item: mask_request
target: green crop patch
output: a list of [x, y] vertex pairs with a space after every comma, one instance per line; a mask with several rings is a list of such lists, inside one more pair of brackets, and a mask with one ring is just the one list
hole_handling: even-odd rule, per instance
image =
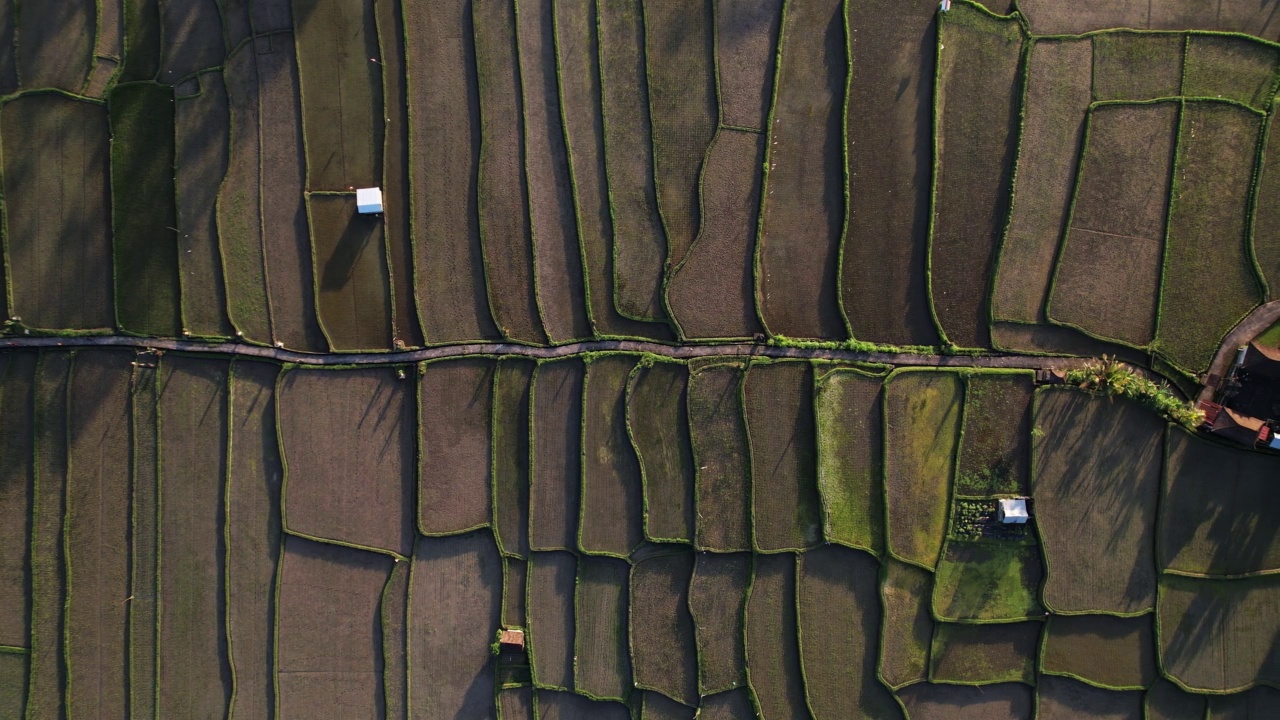
[[36, 366], [39, 355], [31, 352], [16, 352], [0, 356], [0, 459], [0, 515], [14, 520], [0, 526], [0, 646], [31, 647], [32, 572], [30, 525], [34, 519], [34, 423], [36, 410], [33, 397]]
[[884, 613], [881, 627], [877, 675], [884, 684], [895, 690], [927, 679], [931, 642], [935, 624], [930, 612], [929, 599], [932, 575], [913, 565], [890, 559], [885, 564], [880, 590]]
[[379, 54], [373, 0], [358, 0], [336, 3], [319, 0], [292, 0], [292, 16], [299, 72], [302, 127], [305, 140], [308, 190], [344, 190], [380, 186], [384, 123], [381, 66], [373, 61]]
[[844, 169], [842, 159], [842, 92], [848, 69], [844, 36], [842, 3], [837, 0], [816, 0], [802, 4], [784, 4], [769, 126], [764, 129], [769, 140], [755, 256], [755, 281], [758, 311], [767, 333], [802, 338], [842, 339], [848, 333], [841, 316], [838, 289], [838, 253], [843, 224]]
[[801, 718], [808, 717], [799, 645], [796, 594], [796, 556], [790, 553], [753, 555], [752, 575], [745, 612], [745, 634], [748, 681], [754, 704], [762, 717], [780, 717]]
[[1044, 311], [1058, 245], [1066, 224], [1089, 104], [1092, 99], [1091, 85], [1098, 60], [1097, 49], [1086, 39], [1036, 40], [1026, 52], [1022, 122], [1008, 224], [999, 255], [992, 300], [992, 317], [997, 320], [1044, 324]]
[[127, 717], [129, 705], [127, 667], [121, 660], [127, 656], [127, 606], [119, 601], [130, 594], [129, 522], [130, 496], [130, 351], [92, 350], [76, 353], [68, 390], [67, 491], [65, 500], [64, 545], [67, 578], [64, 628], [68, 714], [105, 717]]
[[907, 717], [911, 720], [1013, 720], [1032, 717], [1035, 703], [1034, 690], [1023, 683], [1003, 683], [995, 685], [979, 686], [920, 683], [897, 691], [898, 699]]
[[1209, 708], [1207, 717], [1217, 720], [1251, 720], [1255, 718], [1264, 718], [1273, 717], [1280, 713], [1280, 690], [1266, 686], [1255, 688], [1246, 692], [1224, 696], [1209, 696], [1208, 700]]
[[384, 224], [378, 216], [357, 214], [354, 195], [312, 195], [307, 198], [314, 269], [317, 316], [330, 348], [338, 351], [377, 350], [391, 347], [393, 339], [390, 278], [385, 243]]
[[1036, 659], [1042, 625], [1038, 622], [1021, 622], [1008, 624], [988, 625], [941, 623], [936, 625], [931, 643], [929, 674], [929, 682], [964, 685], [988, 685], [1006, 682], [1019, 682], [1034, 686], [1036, 678]]
[[1090, 114], [1069, 226], [1064, 237], [1046, 313], [1055, 322], [1079, 328], [1096, 337], [1140, 347], [1148, 345], [1156, 334], [1156, 312], [1160, 295], [1161, 261], [1164, 250], [1165, 226], [1179, 112], [1177, 102], [1094, 106]]
[[751, 460], [751, 483], [753, 547], [762, 552], [806, 549], [822, 542], [821, 502], [816, 485], [816, 454], [813, 395], [813, 367], [806, 361], [750, 364], [743, 381], [744, 414]]
[[714, 3], [710, 0], [697, 0], [686, 3], [642, 3], [647, 83], [651, 115], [655, 186], [658, 206], [666, 236], [668, 265], [674, 266], [684, 259], [699, 230], [699, 178], [705, 155], [718, 127], [714, 41]]
[[491, 523], [491, 476], [494, 465], [492, 439], [496, 361], [488, 357], [461, 357], [422, 364], [418, 386], [418, 527], [421, 534], [432, 535], [466, 532]]
[[501, 619], [503, 571], [501, 557], [491, 532], [484, 529], [464, 535], [441, 538], [419, 538], [414, 552], [408, 604], [409, 670], [409, 707], [427, 717], [478, 717], [489, 711], [495, 698], [493, 659], [490, 646], [498, 631]]
[[555, 39], [555, 18], [552, 0], [525, 0], [516, 3], [516, 17], [520, 83], [523, 115], [524, 171], [528, 187], [528, 208], [538, 303], [544, 329], [552, 343], [592, 337], [582, 255], [579, 244], [568, 150], [561, 113], [561, 92], [558, 86]]
[[965, 405], [961, 444], [957, 462], [955, 485], [955, 494], [985, 496], [1004, 494], [1025, 495], [1030, 471], [1031, 411], [1035, 377], [1029, 372], [992, 373], [974, 373], [965, 378]]
[[228, 362], [178, 357], [162, 360], [158, 370], [159, 519], [157, 601], [157, 717], [191, 712], [222, 717], [231, 697], [226, 629], [223, 611], [226, 597], [224, 507], [228, 433]]
[[628, 433], [640, 464], [644, 496], [644, 529], [646, 538], [653, 541], [692, 542], [694, 535], [694, 468], [687, 406], [688, 368], [682, 363], [660, 361], [648, 362], [647, 357], [631, 372], [626, 393], [626, 420]]
[[579, 559], [574, 603], [575, 623], [573, 650], [574, 690], [593, 699], [609, 699], [622, 701], [628, 696], [632, 681], [632, 669], [628, 639], [628, 582], [629, 566], [626, 561], [608, 557], [583, 557]]
[[1155, 655], [1154, 617], [1150, 615], [1131, 618], [1120, 618], [1098, 615], [1053, 616], [1048, 620], [1041, 649], [1040, 666], [1041, 673], [1070, 677], [1100, 687], [1118, 690], [1140, 690], [1153, 686], [1159, 677]]
[[[393, 560], [385, 556], [290, 536], [282, 543], [275, 631], [276, 708], [281, 717], [316, 717], [331, 713], [346, 717], [369, 717], [383, 713], [385, 701], [382, 691], [383, 649], [379, 630], [381, 626], [380, 607], [384, 589], [392, 572]], [[454, 663], [462, 662], [455, 654]]]
[[889, 374], [884, 395], [886, 531], [888, 552], [896, 558], [931, 570], [937, 563], [946, 531], [950, 492], [961, 420], [964, 388], [960, 374], [943, 371], [902, 371]]
[[578, 524], [583, 462], [582, 454], [583, 393], [586, 370], [583, 361], [576, 356], [561, 360], [539, 364], [533, 376], [530, 393], [530, 457], [531, 476], [529, 520], [530, 547], [534, 550], [577, 550]]
[[412, 368], [379, 367], [347, 370], [291, 370], [281, 373], [276, 389], [278, 433], [285, 469], [282, 509], [284, 528], [290, 533], [406, 556], [412, 551], [414, 500], [414, 424]]
[[797, 597], [799, 641], [805, 691], [808, 705], [816, 720], [835, 720], [859, 717], [892, 717], [896, 704], [891, 694], [876, 678], [877, 639], [882, 613], [876, 590], [879, 576], [879, 563], [872, 555], [835, 545], [829, 545], [797, 556]]
[[[1132, 615], [1147, 612], [1154, 606], [1156, 579], [1154, 540], [1163, 428], [1161, 418], [1129, 400], [1111, 399], [1069, 389], [1047, 389], [1036, 392], [1034, 418], [1032, 495], [1035, 499], [1035, 520], [1045, 558], [1046, 578], [1042, 596], [1045, 606], [1053, 612]], [[1124, 522], [1115, 522], [1115, 512], [1124, 512]]]
[[412, 563], [395, 563], [383, 590], [379, 612], [383, 659], [383, 692], [387, 719], [408, 718], [408, 618], [407, 611], [409, 583]]
[[1036, 692], [1036, 718], [1047, 720], [1073, 720], [1080, 718], [1134, 719], [1143, 717], [1143, 693], [1136, 691], [1117, 691], [1096, 687], [1068, 678], [1042, 675], [1038, 682]]
[[273, 636], [276, 580], [282, 540], [280, 504], [283, 473], [276, 430], [275, 388], [279, 367], [274, 364], [236, 360], [231, 366], [229, 399], [230, 445], [225, 503], [226, 582], [227, 588], [226, 615], [229, 657], [233, 680], [233, 692], [230, 708], [231, 717], [266, 715], [273, 704]]
[[685, 550], [638, 561], [632, 568], [629, 583], [629, 631], [631, 660], [635, 687], [654, 691], [681, 704], [691, 707], [696, 706], [699, 697], [698, 674], [698, 650], [689, 596], [695, 558], [692, 552]]
[[1043, 616], [1044, 610], [1039, 599], [1039, 591], [1044, 572], [1039, 547], [1013, 540], [1002, 540], [971, 542], [948, 539], [938, 564], [932, 598], [932, 612], [938, 619], [957, 622], [1007, 622]]
[[1274, 456], [1253, 453], [1201, 439], [1179, 428], [1170, 428], [1167, 442], [1159, 528], [1159, 558], [1165, 572], [1189, 575], [1234, 577], [1280, 572], [1280, 539], [1275, 531], [1280, 500], [1280, 490], [1274, 482], [1279, 467]]
[[1157, 638], [1160, 668], [1165, 676], [1192, 692], [1231, 693], [1263, 684], [1280, 685], [1280, 670], [1273, 644], [1280, 629], [1280, 605], [1276, 601], [1280, 586], [1280, 577], [1272, 576], [1241, 580], [1202, 579], [1165, 574], [1161, 577], [1157, 611]]
[[689, 605], [696, 631], [699, 693], [705, 696], [745, 686], [746, 679], [744, 627], [746, 602], [751, 577], [752, 557], [745, 553], [728, 554], [700, 552], [697, 556], [689, 587]]
[[1121, 100], [1138, 101], [1182, 95], [1184, 57], [1186, 40], [1183, 33], [1152, 33], [1125, 31], [1099, 33], [1092, 37], [1094, 64], [1093, 91], [1095, 100]]
[[667, 302], [683, 337], [695, 339], [751, 337], [761, 330], [756, 312], [751, 260], [754, 249], [766, 138], [759, 133], [721, 127], [708, 150], [701, 178], [701, 212], [698, 236], [679, 265], [673, 268], [666, 284]]
[[1238, 106], [1223, 103], [1187, 101], [1183, 106], [1174, 192], [1170, 207], [1156, 349], [1172, 364], [1188, 372], [1199, 372], [1207, 368], [1222, 337], [1263, 299], [1249, 247], [1249, 211], [1253, 189], [1253, 173], [1261, 125], [1259, 116]]
[[[173, 83], [199, 71], [222, 66], [225, 56], [222, 14], [220, 7], [213, 3], [177, 3], [161, 2], [159, 8], [162, 43], [161, 49], [159, 79], [167, 83]], [[100, 25], [99, 34], [107, 29]], [[100, 22], [109, 18], [100, 16]], [[122, 1], [110, 4], [123, 5]], [[105, 2], [101, 7], [105, 10]]]
[[492, 418], [492, 502], [493, 526], [499, 546], [505, 555], [527, 557], [529, 548], [530, 464], [530, 396], [533, 376], [537, 367], [536, 363], [516, 356], [499, 359], [494, 376]]
[[4, 248], [9, 296], [8, 312], [26, 327], [69, 330], [100, 330], [114, 328], [112, 271], [111, 212], [108, 115], [105, 106], [74, 100], [57, 93], [27, 94], [0, 104], [0, 135], [3, 139]]
[[532, 552], [528, 561], [527, 586], [528, 646], [535, 687], [568, 690], [574, 687], [575, 592], [577, 561], [569, 552]]
[[638, 360], [637, 356], [618, 354], [588, 357], [583, 385], [582, 436], [582, 483], [578, 546], [584, 552], [626, 557], [644, 540], [643, 518], [644, 506], [641, 467], [627, 433], [626, 394], [628, 379]]
[[97, 19], [97, 4], [91, 0], [26, 0], [19, 13], [15, 4], [11, 39], [17, 74], [25, 88], [57, 88], [71, 92], [80, 91], [90, 70]]
[[883, 420], [882, 377], [854, 369], [841, 368], [826, 373], [815, 379], [814, 401], [817, 454], [817, 483], [823, 511], [824, 535], [827, 542], [838, 543], [880, 554], [884, 546], [884, 517]]
[[600, 103], [602, 108], [603, 141], [602, 148], [607, 175], [608, 206], [612, 220], [613, 300], [618, 312], [625, 317], [640, 320], [663, 320], [662, 285], [667, 257], [667, 243], [661, 221], [656, 194], [649, 95], [646, 78], [643, 14], [641, 4], [635, 0], [596, 3], [599, 62]]
[[[990, 276], [995, 269], [998, 244], [1005, 225], [1017, 140], [1019, 73], [1024, 37], [1017, 17], [1000, 18], [974, 5], [959, 4], [950, 12], [939, 15], [937, 67], [934, 94], [934, 183], [928, 259], [932, 307], [942, 333], [952, 343], [965, 347], [989, 347]], [[983, 67], [983, 73], [967, 72], [972, 67]]]
[[1274, 95], [1280, 56], [1275, 45], [1239, 35], [1216, 35], [1192, 33], [1187, 36], [1181, 95], [1193, 97], [1207, 97], [1234, 100], [1266, 113]]
[[740, 389], [744, 374], [741, 364], [725, 364], [701, 367], [691, 371], [688, 389], [688, 419], [695, 466], [695, 545], [701, 549], [728, 551], [751, 549], [750, 458]]
[[577, 694], [540, 689], [536, 694], [537, 717], [542, 720], [630, 720], [631, 716], [627, 705], [617, 702], [594, 700]]
[[196, 95], [176, 97], [174, 103], [175, 164], [173, 181], [176, 189], [177, 261], [180, 274], [182, 332], [201, 337], [231, 337], [235, 332], [227, 314], [227, 295], [221, 258], [217, 210], [219, 188], [229, 171], [230, 102], [223, 70], [202, 73], [197, 79], [199, 91]]
[[1207, 715], [1207, 696], [1187, 693], [1174, 683], [1166, 679], [1159, 679], [1146, 693], [1144, 699], [1144, 709], [1146, 720], [1203, 720]]

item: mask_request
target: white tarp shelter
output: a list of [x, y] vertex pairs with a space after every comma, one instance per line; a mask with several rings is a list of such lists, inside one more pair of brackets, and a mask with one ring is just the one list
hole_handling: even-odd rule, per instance
[[1026, 523], [1029, 517], [1025, 498], [1005, 498], [999, 500], [998, 518], [1000, 522], [1008, 524], [1013, 523]]
[[363, 214], [378, 214], [383, 212], [382, 194], [380, 188], [361, 188], [356, 190], [356, 200], [358, 213]]

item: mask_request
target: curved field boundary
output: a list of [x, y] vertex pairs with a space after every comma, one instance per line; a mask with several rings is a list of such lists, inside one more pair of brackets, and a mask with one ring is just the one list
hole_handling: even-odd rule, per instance
[[499, 358], [493, 377], [491, 419], [491, 514], [495, 538], [504, 557], [528, 558], [531, 482], [531, 418], [533, 377], [537, 369], [536, 362], [520, 357]]
[[1007, 682], [1019, 682], [1031, 686], [1036, 685], [1036, 667], [1039, 644], [1043, 623], [1031, 621], [994, 625], [981, 625], [946, 623], [937, 623], [932, 637], [929, 666], [929, 682], [936, 684], [975, 686], [984, 686]]
[[759, 717], [767, 718], [804, 718], [808, 716], [799, 645], [797, 590], [797, 559], [793, 553], [754, 554], [744, 616], [745, 650], [748, 686]]
[[698, 652], [694, 621], [689, 602], [689, 593], [697, 555], [685, 546], [678, 549], [665, 549], [662, 554], [636, 561], [630, 570], [628, 614], [629, 645], [634, 687], [659, 693], [682, 705], [695, 708], [700, 697], [698, 681]]
[[704, 696], [745, 686], [746, 679], [744, 622], [747, 593], [751, 577], [752, 557], [749, 553], [720, 553], [698, 552], [689, 585], [688, 604], [694, 622], [698, 669], [698, 687], [700, 694]]
[[1141, 691], [1119, 691], [1106, 689], [1080, 682], [1074, 679], [1051, 675], [1040, 676], [1036, 690], [1036, 719], [1041, 720], [1076, 720], [1083, 717], [1094, 718], [1134, 718], [1142, 716], [1145, 696]]
[[687, 404], [688, 424], [694, 461], [695, 546], [699, 549], [723, 552], [750, 550], [752, 545], [749, 451], [740, 391], [745, 373], [745, 364], [738, 362], [709, 363], [691, 367]]
[[1274, 640], [1280, 630], [1280, 606], [1275, 599], [1280, 591], [1280, 577], [1270, 576], [1238, 580], [1205, 579], [1171, 575], [1160, 577], [1156, 621], [1156, 634], [1159, 666], [1163, 675], [1187, 691], [1213, 695], [1234, 694], [1260, 685], [1280, 689], [1280, 670], [1275, 661]]
[[884, 552], [885, 536], [884, 499], [883, 382], [887, 372], [872, 372], [856, 368], [840, 367], [820, 375], [815, 373], [814, 392], [817, 486], [822, 508], [823, 534], [827, 542], [865, 550], [879, 557]]
[[1023, 683], [1011, 682], [983, 686], [934, 684], [922, 682], [899, 690], [896, 695], [906, 717], [920, 719], [946, 718], [946, 720], [1017, 720], [1034, 717], [1035, 696], [1033, 688]]
[[900, 562], [890, 557], [885, 559], [881, 573], [879, 589], [883, 611], [877, 654], [877, 678], [891, 690], [897, 691], [907, 686], [927, 680], [930, 663], [931, 646], [935, 625], [929, 606], [929, 595], [933, 577], [929, 572], [909, 563]]
[[1042, 30], [1048, 33], [1093, 32], [1095, 28], [1129, 27], [1150, 29], [1142, 32], [1195, 27], [1217, 26], [1218, 31], [1226, 30], [1243, 37], [1274, 35], [1280, 34], [1280, 15], [1276, 11], [1276, 0], [1263, 0], [1259, 2], [1188, 3], [1182, 2], [1134, 2], [1093, 4], [1086, 9], [1049, 0], [1019, 0], [1018, 5], [1033, 31]]
[[1100, 688], [1112, 690], [1142, 690], [1153, 687], [1160, 678], [1156, 660], [1154, 615], [1126, 618], [1099, 615], [1053, 616], [1047, 619], [1039, 650], [1039, 673], [1069, 677]]
[[694, 476], [695, 470], [687, 410], [688, 370], [685, 363], [646, 355], [631, 371], [626, 390], [626, 430], [639, 462], [643, 492], [643, 526], [646, 539], [655, 542], [693, 542], [695, 525]]
[[586, 369], [583, 381], [581, 427], [581, 488], [576, 548], [583, 553], [625, 559], [644, 542], [644, 505], [641, 464], [628, 436], [626, 412], [626, 394], [629, 377], [641, 357], [624, 353], [587, 354], [584, 358]]

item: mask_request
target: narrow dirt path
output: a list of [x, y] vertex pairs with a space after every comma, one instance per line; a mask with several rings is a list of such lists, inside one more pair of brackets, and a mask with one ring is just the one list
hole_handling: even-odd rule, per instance
[[[1263, 332], [1280, 320], [1280, 301], [1272, 301], [1259, 306], [1237, 324], [1224, 338], [1206, 373], [1221, 377], [1225, 374], [1238, 348]], [[1198, 400], [1212, 400], [1213, 388], [1206, 386], [1200, 392]]]

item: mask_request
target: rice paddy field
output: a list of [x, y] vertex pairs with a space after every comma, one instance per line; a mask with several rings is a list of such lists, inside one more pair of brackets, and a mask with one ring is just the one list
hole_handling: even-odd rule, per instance
[[[82, 0], [25, 0], [0, 4], [0, 718], [341, 718], [527, 720], [1215, 720], [1280, 718], [1280, 453], [1203, 433], [1198, 409], [1238, 347], [1280, 321], [1280, 1], [1050, 3], [1043, 0]], [[367, 188], [382, 192], [372, 213], [356, 199]], [[1024, 499], [1027, 522], [1003, 521]]]

